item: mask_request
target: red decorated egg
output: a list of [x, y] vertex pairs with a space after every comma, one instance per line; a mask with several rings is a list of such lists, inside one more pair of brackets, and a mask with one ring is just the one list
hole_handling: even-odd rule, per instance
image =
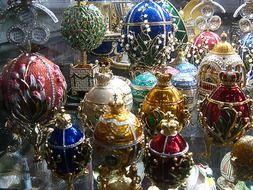
[[175, 188], [179, 186], [184, 182], [190, 171], [193, 164], [192, 154], [187, 152], [189, 148], [187, 143], [181, 135], [177, 131], [179, 128], [179, 122], [175, 120], [175, 117], [170, 117], [170, 119], [163, 119], [161, 122], [161, 126], [162, 130], [160, 134], [156, 135], [149, 143], [147, 152], [145, 155], [146, 164], [146, 171], [149, 177], [154, 181], [156, 186], [162, 189]]
[[208, 52], [213, 49], [216, 44], [220, 41], [220, 37], [215, 33], [210, 31], [205, 31], [196, 36], [191, 47], [190, 55], [187, 57], [190, 57], [192, 62], [196, 65], [199, 65], [201, 61]]
[[55, 107], [60, 107], [64, 98], [65, 93], [66, 89], [66, 84], [65, 79], [60, 70], [58, 66], [48, 59], [41, 55], [36, 53], [25, 53], [14, 59], [4, 66], [3, 71], [1, 77], [1, 83], [3, 96], [7, 110], [11, 113], [14, 118], [19, 121], [26, 124], [32, 124], [40, 122], [47, 122], [51, 113]]
[[205, 129], [207, 135], [212, 138], [213, 142], [219, 144], [227, 144], [233, 142], [243, 135], [252, 125], [251, 114], [251, 100], [247, 98], [245, 94], [242, 89], [238, 85], [242, 77], [240, 72], [236, 71], [232, 71], [232, 67], [231, 65], [227, 67], [227, 71], [222, 71], [219, 76], [221, 83], [210, 95], [206, 97], [200, 105], [200, 119], [202, 127]]

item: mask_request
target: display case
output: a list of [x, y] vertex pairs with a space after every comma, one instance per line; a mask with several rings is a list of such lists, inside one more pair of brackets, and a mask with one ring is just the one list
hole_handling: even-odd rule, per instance
[[[89, 163], [77, 165], [85, 167], [85, 172], [81, 172], [73, 178], [63, 175], [63, 177], [56, 172], [58, 175], [55, 175], [55, 165], [50, 164], [50, 158], [47, 158], [48, 154], [53, 152], [43, 146], [41, 151], [43, 159], [37, 162], [34, 161], [34, 155], [37, 151], [33, 143], [26, 138], [20, 140], [20, 133], [17, 133], [16, 128], [22, 131], [22, 127], [13, 127], [14, 125], [20, 125], [14, 122], [15, 119], [20, 118], [15, 116], [15, 112], [9, 110], [14, 105], [7, 102], [6, 96], [12, 97], [16, 93], [8, 91], [12, 84], [7, 82], [13, 79], [13, 75], [8, 74], [13, 67], [4, 67], [5, 64], [14, 65], [13, 59], [19, 56], [24, 49], [20, 45], [9, 43], [8, 34], [13, 25], [20, 25], [13, 17], [15, 16], [7, 16], [6, 9], [9, 9], [8, 15], [13, 10], [9, 7], [24, 2], [24, 1], [0, 1], [0, 67], [2, 72], [1, 81], [5, 81], [5, 83], [1, 82], [1, 96], [0, 97], [0, 189], [48, 189], [48, 190], [76, 189], [76, 190], [87, 189], [88, 190], [96, 189], [107, 190], [122, 188], [127, 190], [143, 189], [144, 190], [156, 189], [155, 185], [159, 186], [159, 189], [209, 190], [210, 189], [228, 189], [234, 190], [253, 189], [252, 176], [246, 179], [230, 181], [228, 180], [232, 175], [230, 158], [226, 157], [227, 153], [232, 151], [232, 155], [234, 155], [233, 144], [238, 138], [246, 134], [251, 135], [251, 125], [252, 113], [251, 114], [252, 102], [248, 95], [251, 96], [251, 83], [249, 82], [238, 90], [238, 94], [246, 95], [242, 97], [236, 96], [238, 101], [234, 99], [229, 107], [236, 105], [244, 106], [238, 115], [233, 115], [232, 111], [225, 115], [225, 120], [229, 120], [228, 123], [233, 117], [238, 117], [244, 114], [245, 118], [243, 118], [247, 124], [247, 127], [242, 126], [242, 133], [236, 133], [236, 138], [234, 138], [229, 143], [225, 143], [227, 139], [222, 139], [224, 143], [213, 143], [210, 149], [210, 139], [206, 133], [208, 130], [205, 127], [204, 123], [206, 120], [201, 117], [206, 108], [200, 106], [205, 106], [207, 100], [214, 104], [223, 101], [222, 99], [215, 99], [215, 96], [205, 97], [206, 99], [195, 99], [198, 96], [197, 83], [199, 84], [198, 76], [200, 73], [194, 71], [196, 75], [189, 74], [189, 70], [180, 71], [179, 77], [171, 76], [177, 72], [173, 73], [169, 70], [166, 76], [165, 66], [170, 66], [175, 68], [185, 67], [183, 65], [192, 65], [194, 69], [200, 66], [192, 62], [188, 55], [192, 53], [192, 42], [195, 39], [190, 37], [187, 43], [177, 44], [181, 40], [169, 41], [163, 44], [168, 47], [172, 44], [176, 46], [174, 52], [165, 48], [162, 53], [169, 53], [170, 58], [164, 61], [163, 64], [154, 64], [155, 60], [151, 55], [154, 51], [162, 49], [158, 41], [161, 40], [161, 43], [167, 40], [157, 38], [152, 32], [161, 30], [161, 27], [170, 28], [171, 32], [177, 31], [179, 25], [176, 28], [174, 22], [177, 19], [173, 12], [167, 14], [172, 17], [159, 22], [157, 20], [149, 23], [149, 21], [142, 21], [151, 25], [145, 28], [152, 31], [147, 35], [137, 37], [138, 40], [131, 42], [132, 33], [127, 32], [132, 27], [131, 30], [137, 33], [143, 30], [140, 21], [131, 18], [131, 16], [140, 14], [135, 12], [140, 10], [131, 10], [142, 3], [145, 6], [160, 6], [163, 9], [160, 13], [156, 9], [149, 12], [147, 14], [153, 11], [153, 14], [165, 14], [163, 11], [167, 13], [166, 6], [170, 6], [179, 11], [177, 12], [187, 30], [187, 19], [183, 19], [184, 15], [190, 14], [191, 10], [198, 4], [207, 3], [208, 6], [211, 6], [213, 2], [220, 4], [226, 10], [226, 14], [219, 11], [219, 9], [215, 9], [212, 14], [220, 16], [222, 23], [219, 29], [215, 32], [219, 35], [225, 31], [227, 35], [227, 40], [232, 46], [223, 46], [220, 48], [225, 51], [231, 47], [237, 50], [232, 53], [240, 53], [240, 42], [237, 41], [241, 38], [242, 33], [238, 26], [244, 26], [240, 19], [247, 18], [251, 24], [252, 17], [248, 18], [246, 12], [240, 11], [236, 18], [233, 16], [239, 6], [245, 3], [246, 7], [252, 2], [245, 0], [223, 1], [224, 0], [208, 1], [203, 0], [180, 1], [175, 0], [165, 1], [145, 0], [136, 2], [136, 1], [124, 1], [124, 0], [114, 1], [105, 0], [105, 1], [39, 0], [29, 1], [31, 4], [37, 4], [47, 8], [46, 12], [43, 9], [36, 8], [36, 22], [46, 26], [51, 35], [46, 43], [31, 46], [38, 52], [37, 58], [41, 54], [58, 66], [66, 81], [66, 92], [56, 93], [51, 98], [62, 96], [59, 98], [65, 99], [63, 104], [65, 109], [64, 113], [70, 114], [72, 127], [77, 128], [85, 134], [86, 137], [84, 142], [90, 140], [91, 146], [89, 150], [89, 145], [81, 150], [85, 149], [86, 151], [93, 149], [93, 153], [90, 156], [91, 160], [87, 161]], [[128, 11], [124, 14], [131, 13], [130, 16], [122, 15], [123, 21], [117, 23], [121, 26], [118, 28], [119, 38], [111, 40], [115, 51], [109, 55], [99, 56], [87, 48], [75, 48], [62, 32], [63, 22], [66, 16], [66, 9], [73, 6], [90, 6], [91, 4], [99, 5], [100, 8], [104, 6], [107, 8], [100, 12], [109, 14], [108, 18], [104, 19], [106, 24], [119, 16], [118, 12], [124, 13], [122, 10], [125, 6], [121, 6], [121, 4], [127, 4]], [[176, 134], [185, 139], [188, 152], [192, 153], [194, 163], [182, 166], [184, 168], [191, 167], [182, 183], [184, 185], [167, 185], [168, 182], [158, 183], [156, 178], [157, 175], [163, 176], [164, 173], [152, 173], [152, 168], [157, 162], [146, 161], [150, 158], [146, 156], [148, 146], [150, 151], [154, 150], [149, 147], [155, 140], [147, 134], [151, 131], [142, 129], [143, 131], [140, 130], [140, 126], [146, 127], [153, 122], [156, 122], [157, 131], [152, 131], [156, 135], [166, 135], [166, 143], [162, 144], [165, 147], [168, 139]], [[90, 72], [94, 74], [86, 74], [96, 82], [88, 90], [74, 90], [72, 75], [77, 75], [71, 68], [74, 65], [82, 64], [83, 59], [87, 58], [86, 67], [76, 67], [76, 68], [93, 68], [98, 67]], [[89, 29], [93, 31], [89, 35], [94, 41], [100, 31], [104, 30], [105, 35], [112, 31], [108, 25], [103, 28], [101, 20], [101, 26], [97, 20], [95, 29], [90, 25], [81, 26], [80, 30], [72, 32], [74, 37], [80, 35], [79, 40], [84, 40], [80, 42], [86, 43], [86, 36], [83, 39], [81, 35], [88, 35], [79, 32], [84, 32]], [[163, 84], [169, 81], [172, 77], [172, 82], [180, 87], [180, 93], [184, 94], [185, 89], [187, 95], [194, 94], [194, 97], [187, 97], [188, 100], [194, 99], [194, 104], [191, 104], [190, 111], [187, 112], [187, 102], [180, 103], [187, 100], [180, 100], [185, 98], [178, 95], [176, 99], [174, 94], [179, 93], [174, 88], [167, 92], [165, 96], [159, 95], [164, 87], [165, 89], [172, 88]], [[144, 43], [151, 41], [158, 44], [154, 49], [147, 51], [150, 56], [146, 60], [154, 60], [151, 64], [143, 64], [136, 55], [145, 56], [147, 46], [141, 46], [140, 54], [136, 53], [139, 47], [131, 47], [131, 43]], [[236, 82], [238, 73], [236, 68], [230, 70], [224, 67], [223, 69], [224, 72], [220, 80], [224, 82], [223, 87], [232, 87], [227, 80], [231, 79], [233, 84]], [[103, 139], [104, 133], [113, 133], [112, 125], [122, 127], [124, 125], [124, 131], [132, 130], [132, 136], [124, 136], [121, 128], [115, 134]], [[107, 172], [112, 169], [119, 170], [124, 177], [114, 179], [109, 186], [103, 186], [103, 179], [110, 181], [116, 174]], [[161, 152], [161, 158], [172, 156], [174, 161], [176, 156], [185, 151], [174, 153], [167, 151]], [[50, 121], [60, 121], [60, 125], [66, 124], [66, 128], [59, 127], [63, 131], [69, 129], [69, 124], [65, 121], [52, 117]], [[78, 18], [86, 17], [92, 20], [86, 23], [92, 23], [95, 18], [93, 13], [89, 15], [88, 11]], [[145, 91], [145, 95], [143, 95], [136, 101], [135, 93], [133, 98], [130, 90], [140, 93]], [[80, 139], [77, 140], [78, 142], [71, 141], [72, 144], [63, 144], [64, 149], [68, 146], [72, 148], [79, 143]], [[27, 109], [30, 109], [27, 120], [33, 120], [34, 113], [29, 113], [35, 111], [29, 106]], [[52, 134], [53, 129], [55, 133], [55, 127], [50, 126], [48, 131], [45, 133], [46, 138]], [[248, 81], [250, 81], [252, 74], [251, 65], [245, 69], [250, 72], [247, 74]], [[109, 166], [108, 168], [98, 167], [98, 163], [102, 162], [103, 159]], [[215, 114], [211, 113], [215, 110], [205, 112], [205, 118], [209, 116], [215, 118]], [[124, 91], [123, 101], [115, 100], [121, 98], [114, 95]], [[137, 125], [132, 117], [135, 115], [140, 120], [140, 126]], [[151, 114], [147, 116], [144, 115], [149, 111], [144, 111], [150, 109], [153, 106], [160, 109], [152, 109]], [[122, 111], [121, 106], [122, 101], [126, 104], [127, 101], [127, 109]], [[97, 105], [91, 108], [89, 101], [96, 100]], [[134, 59], [140, 67], [130, 67]], [[172, 127], [174, 130], [171, 136], [171, 131], [166, 133], [166, 127]], [[146, 91], [149, 91], [157, 87], [158, 90], [147, 95]], [[85, 117], [91, 113], [94, 114], [91, 121]], [[127, 54], [130, 50], [134, 52], [128, 60]], [[33, 71], [40, 76], [44, 68], [40, 68], [38, 72]], [[20, 105], [21, 114], [27, 102]], [[80, 83], [87, 84], [82, 80], [87, 77], [79, 77]], [[124, 157], [120, 162], [122, 167], [118, 167], [118, 159]], [[174, 96], [169, 101], [162, 99], [166, 97]], [[180, 127], [175, 127], [174, 120], [177, 120]], [[54, 140], [46, 142], [50, 145], [57, 142]], [[200, 71], [211, 75], [208, 69]], [[195, 21], [201, 16], [201, 13], [192, 20]], [[235, 75], [231, 76], [229, 72], [237, 72]], [[13, 119], [12, 127], [7, 126]], [[82, 53], [84, 50], [87, 50], [87, 56]], [[117, 141], [118, 138], [124, 136], [123, 140]], [[160, 75], [155, 72], [164, 73], [165, 76]], [[55, 144], [50, 147], [58, 147], [59, 144]], [[161, 171], [167, 171], [165, 165]], [[79, 21], [72, 29], [79, 26]], [[52, 74], [58, 77], [55, 81], [59, 80], [57, 73]], [[32, 85], [31, 79], [26, 84]], [[100, 128], [107, 127], [105, 132]], [[132, 176], [135, 181], [129, 182]], [[197, 28], [190, 31], [195, 31], [197, 36]], [[215, 73], [216, 78], [221, 73]], [[152, 82], [152, 87], [150, 87], [148, 82]], [[173, 104], [171, 109], [167, 104]], [[83, 114], [87, 108], [88, 114]], [[73, 182], [73, 186], [69, 185], [70, 181]], [[121, 113], [121, 117], [114, 116]], [[78, 130], [75, 130], [74, 134], [77, 135]], [[95, 8], [90, 8], [90, 11], [94, 11]], [[161, 118], [167, 121], [162, 123]], [[55, 163], [57, 166], [62, 160]], [[245, 113], [245, 108], [250, 114]], [[171, 113], [178, 117], [170, 116]], [[238, 120], [234, 121], [237, 124], [240, 122]], [[245, 56], [241, 56], [243, 62]], [[46, 76], [50, 76], [49, 70]], [[226, 102], [218, 106], [226, 105]], [[52, 109], [49, 115], [55, 111]], [[130, 139], [134, 138], [129, 145]], [[249, 58], [253, 52], [246, 57]], [[89, 94], [90, 89], [94, 91]], [[160, 134], [160, 130], [163, 129], [162, 134]], [[56, 81], [55, 88], [58, 88]], [[151, 99], [143, 98], [148, 96]], [[36, 113], [42, 110], [35, 110]], [[174, 145], [179, 142], [172, 142]], [[100, 45], [102, 40], [98, 40]], [[187, 81], [184, 80], [185, 78], [190, 79]], [[154, 118], [144, 118], [154, 116]], [[70, 163], [65, 162], [70, 167]], [[164, 3], [165, 5], [161, 5], [159, 3]], [[143, 41], [137, 41], [143, 38]], [[219, 86], [222, 82], [216, 84]], [[166, 108], [163, 108], [163, 102]], [[145, 136], [140, 140], [142, 135]], [[156, 102], [162, 101], [160, 104]], [[104, 106], [108, 106], [105, 110]], [[101, 151], [101, 147], [105, 149]], [[78, 156], [78, 152], [74, 156]], [[128, 21], [123, 19], [128, 18]], [[151, 75], [152, 79], [148, 78]], [[122, 145], [122, 142], [127, 144]], [[246, 27], [253, 27], [246, 25]], [[107, 67], [111, 66], [109, 70]], [[91, 81], [87, 79], [88, 83]], [[60, 105], [54, 107], [61, 107]], [[220, 52], [217, 53], [218, 57]], [[27, 135], [22, 133], [23, 136]], [[77, 138], [76, 136], [71, 139]], [[224, 179], [219, 178], [222, 176]], [[150, 5], [152, 3], [156, 5]], [[99, 117], [102, 114], [103, 117]]]

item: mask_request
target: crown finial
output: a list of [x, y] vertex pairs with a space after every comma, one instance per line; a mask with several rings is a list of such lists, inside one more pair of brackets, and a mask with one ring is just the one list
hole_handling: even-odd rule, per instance
[[228, 86], [234, 86], [241, 81], [242, 75], [239, 71], [233, 70], [233, 68], [231, 64], [227, 65], [227, 66], [225, 71], [221, 71], [219, 75], [220, 80], [223, 85]]
[[178, 134], [179, 127], [179, 123], [176, 117], [172, 113], [168, 112], [165, 117], [165, 119], [162, 119], [160, 124], [161, 128], [161, 134], [165, 135], [166, 136], [174, 136]]
[[159, 72], [157, 72], [155, 76], [156, 76], [157, 80], [157, 86], [168, 86], [171, 79], [172, 75], [171, 73], [164, 73], [166, 74]]
[[67, 113], [66, 112], [64, 108], [65, 107], [61, 107], [59, 110], [55, 110], [54, 118], [53, 118], [55, 122], [55, 127], [62, 129], [68, 128], [71, 123], [71, 115]]
[[99, 73], [96, 73], [97, 86], [106, 86], [109, 82], [111, 79], [113, 75], [110, 69], [104, 65], [102, 65], [99, 70]]

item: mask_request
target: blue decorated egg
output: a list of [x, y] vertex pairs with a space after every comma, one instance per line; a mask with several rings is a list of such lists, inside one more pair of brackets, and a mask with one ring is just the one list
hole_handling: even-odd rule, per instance
[[186, 97], [188, 109], [192, 109], [196, 106], [197, 100], [197, 81], [194, 76], [188, 73], [180, 73], [173, 77], [173, 78], [171, 81], [172, 85], [174, 86], [183, 93]]
[[249, 33], [248, 33], [244, 35], [243, 35], [240, 41], [240, 45], [239, 54], [243, 61], [246, 69], [248, 71], [250, 70], [252, 65], [253, 65], [253, 54], [252, 56], [253, 48], [253, 32]]
[[190, 63], [185, 59], [183, 59], [181, 63], [180, 61], [176, 67], [177, 70], [182, 73], [186, 73], [190, 74], [195, 77], [197, 74], [198, 70], [196, 66]]
[[106, 34], [104, 39], [101, 45], [95, 49], [94, 49], [91, 51], [94, 55], [102, 57], [104, 56], [108, 57], [107, 56], [111, 57], [116, 56], [124, 52], [123, 51], [123, 50], [119, 40], [120, 40], [121, 34], [119, 33], [109, 33], [107, 34]]
[[88, 142], [86, 141], [84, 133], [76, 125], [71, 123], [71, 116], [63, 112], [56, 115], [56, 127], [50, 135], [46, 143], [46, 160], [50, 169], [57, 174], [57, 176], [63, 177], [69, 174], [77, 174], [82, 172], [85, 168], [87, 164], [90, 160], [91, 152], [91, 148]]
[[156, 85], [157, 81], [156, 76], [149, 72], [145, 72], [136, 76], [132, 81], [131, 87], [134, 101], [140, 103], [142, 103], [143, 102], [145, 97], [152, 88]]
[[123, 43], [124, 47], [127, 52], [131, 62], [131, 66], [138, 67], [148, 67], [156, 65], [163, 62], [166, 58], [166, 51], [169, 51], [165, 47], [172, 44], [168, 42], [170, 41], [171, 33], [173, 32], [172, 19], [168, 12], [165, 9], [155, 2], [151, 0], [146, 0], [139, 3], [132, 8], [124, 19], [122, 33]]

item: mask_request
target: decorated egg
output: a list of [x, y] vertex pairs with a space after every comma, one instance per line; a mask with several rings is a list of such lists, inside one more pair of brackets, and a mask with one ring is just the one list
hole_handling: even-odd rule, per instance
[[65, 79], [60, 70], [58, 66], [48, 59], [41, 55], [37, 53], [23, 53], [18, 57], [14, 59], [9, 63], [4, 66], [1, 76], [1, 84], [3, 96], [6, 107], [10, 114], [14, 119], [20, 123], [30, 125], [34, 125], [37, 123], [45, 123], [51, 118], [54, 108], [59, 108], [64, 100], [66, 91], [66, 84]]
[[119, 39], [120, 41], [121, 34], [119, 33], [113, 33], [107, 32], [105, 36], [103, 41], [102, 41], [101, 45], [100, 45], [95, 49], [94, 49], [91, 51], [93, 55], [100, 57], [113, 57], [123, 53], [123, 49], [121, 48]]
[[139, 119], [126, 109], [122, 100], [119, 96], [115, 95], [114, 99], [109, 103], [109, 107], [107, 111], [102, 115], [100, 117], [95, 127], [94, 132], [94, 141], [95, 145], [94, 152], [94, 167], [102, 165], [112, 170], [122, 169], [123, 168], [129, 166], [134, 163], [138, 160], [144, 146], [143, 142], [144, 138], [143, 130]]
[[172, 64], [173, 64], [178, 71], [182, 73], [186, 73], [190, 74], [195, 77], [197, 74], [198, 70], [196, 66], [188, 62], [188, 61], [185, 57], [183, 51], [179, 51], [178, 55]]
[[167, 60], [167, 56], [170, 51], [167, 47], [171, 45], [172, 36], [171, 35], [173, 31], [172, 23], [172, 19], [168, 12], [157, 3], [152, 0], [145, 0], [132, 7], [132, 8], [124, 19], [122, 32], [123, 34], [122, 38], [123, 42], [124, 48], [128, 54], [131, 63], [131, 67], [151, 67], [158, 64], [162, 63]]
[[200, 64], [202, 60], [208, 52], [214, 48], [215, 44], [216, 44], [220, 41], [220, 37], [215, 33], [210, 31], [206, 31], [202, 32], [197, 36], [194, 39], [192, 45], [190, 49], [190, 53], [188, 56], [193, 64], [198, 65]]
[[54, 173], [59, 177], [63, 179], [67, 182], [69, 186], [73, 186], [73, 180], [79, 175], [83, 175], [87, 165], [91, 159], [91, 147], [87, 139], [85, 139], [84, 133], [74, 124], [71, 123], [71, 116], [64, 111], [66, 110], [61, 110], [54, 116], [55, 122], [55, 128], [48, 138], [46, 144], [46, 159], [48, 166], [52, 171]]
[[139, 102], [137, 103], [141, 103], [144, 101], [145, 97], [152, 88], [156, 85], [157, 81], [156, 76], [149, 72], [145, 72], [136, 76], [132, 81], [131, 87], [134, 101]]
[[236, 179], [233, 167], [231, 163], [231, 152], [228, 152], [223, 158], [220, 165], [220, 169], [221, 175], [218, 179], [217, 182], [217, 186], [221, 189], [226, 189], [231, 190], [235, 189], [235, 185]]
[[253, 36], [253, 32], [252, 32], [244, 34], [242, 37], [241, 36], [240, 43], [239, 54], [244, 63], [247, 73], [251, 68], [253, 64], [253, 58], [252, 54], [253, 50], [253, 43], [252, 38]]
[[221, 71], [219, 75], [221, 83], [215, 90], [200, 103], [200, 121], [201, 125], [204, 129], [209, 139], [209, 142], [222, 145], [226, 145], [234, 142], [240, 138], [244, 134], [252, 127], [251, 108], [252, 100], [247, 98], [244, 92], [238, 85], [241, 79], [241, 74], [237, 71], [233, 71], [231, 65], [227, 67], [227, 71]]
[[178, 74], [172, 78], [171, 83], [174, 86], [179, 90], [185, 95], [186, 99], [187, 108], [190, 110], [191, 110], [196, 106], [197, 102], [197, 81], [194, 76], [190, 75], [192, 74], [184, 73], [180, 73]]
[[253, 138], [252, 136], [246, 135], [239, 139], [234, 145], [231, 152], [231, 162], [233, 166], [235, 175], [237, 180], [246, 181], [252, 181], [253, 177], [252, 164], [253, 148], [252, 146]]
[[187, 43], [188, 41], [188, 37], [186, 29], [184, 22], [181, 17], [180, 14], [174, 6], [169, 0], [158, 0], [154, 1], [156, 2], [160, 5], [166, 10], [167, 10], [170, 15], [171, 15], [173, 19], [173, 23], [176, 25], [177, 29], [175, 33], [175, 35], [179, 42], [183, 43]]
[[190, 116], [188, 112], [185, 108], [186, 102], [185, 98], [182, 93], [178, 90], [172, 85], [171, 85], [170, 81], [172, 74], [166, 74], [158, 73], [156, 75], [157, 79], [157, 83], [155, 87], [150, 90], [145, 99], [141, 108], [142, 116], [143, 123], [145, 124], [145, 130], [147, 131], [148, 137], [152, 138], [156, 134], [160, 132], [159, 124], [162, 118], [167, 112], [171, 112], [173, 114], [178, 118], [179, 124], [179, 131], [188, 124]]
[[115, 95], [122, 95], [123, 93], [123, 100], [128, 110], [131, 110], [133, 103], [133, 97], [132, 95], [130, 86], [124, 81], [118, 77], [113, 75], [110, 70], [104, 67], [102, 67], [101, 72], [96, 74], [96, 78], [97, 82], [96, 86], [91, 89], [84, 97], [80, 104], [79, 111], [79, 116], [81, 120], [86, 118], [85, 117], [86, 115], [88, 119], [87, 122], [91, 124], [93, 129], [96, 124], [100, 116], [103, 112], [104, 106], [108, 105], [108, 103], [112, 100]]
[[209, 54], [205, 56], [201, 63], [199, 67], [198, 76], [198, 84], [199, 94], [201, 97], [206, 96], [204, 95], [209, 94], [221, 83], [219, 79], [219, 75], [220, 71], [225, 70], [228, 65], [231, 65], [233, 70], [239, 71], [242, 75], [238, 84], [239, 86], [243, 88], [245, 87], [246, 79], [246, 72], [243, 61], [242, 60], [238, 54], [236, 53], [231, 44], [226, 41], [227, 37], [228, 36], [224, 33], [220, 36], [222, 37], [222, 41], [215, 45], [213, 49]]
[[96, 6], [92, 5], [84, 5], [76, 5], [65, 9], [61, 25], [61, 32], [64, 37], [73, 48], [82, 51], [88, 51], [98, 47], [101, 44], [106, 31], [106, 23], [104, 18], [101, 12]]
[[189, 148], [187, 143], [181, 135], [176, 131], [180, 128], [179, 123], [173, 115], [172, 113], [168, 118], [162, 120], [160, 125], [162, 130], [161, 133], [153, 137], [151, 141], [147, 144], [148, 148], [145, 154], [145, 168], [148, 175], [159, 189], [177, 188], [183, 183], [189, 175], [193, 164], [192, 153], [187, 152]]

